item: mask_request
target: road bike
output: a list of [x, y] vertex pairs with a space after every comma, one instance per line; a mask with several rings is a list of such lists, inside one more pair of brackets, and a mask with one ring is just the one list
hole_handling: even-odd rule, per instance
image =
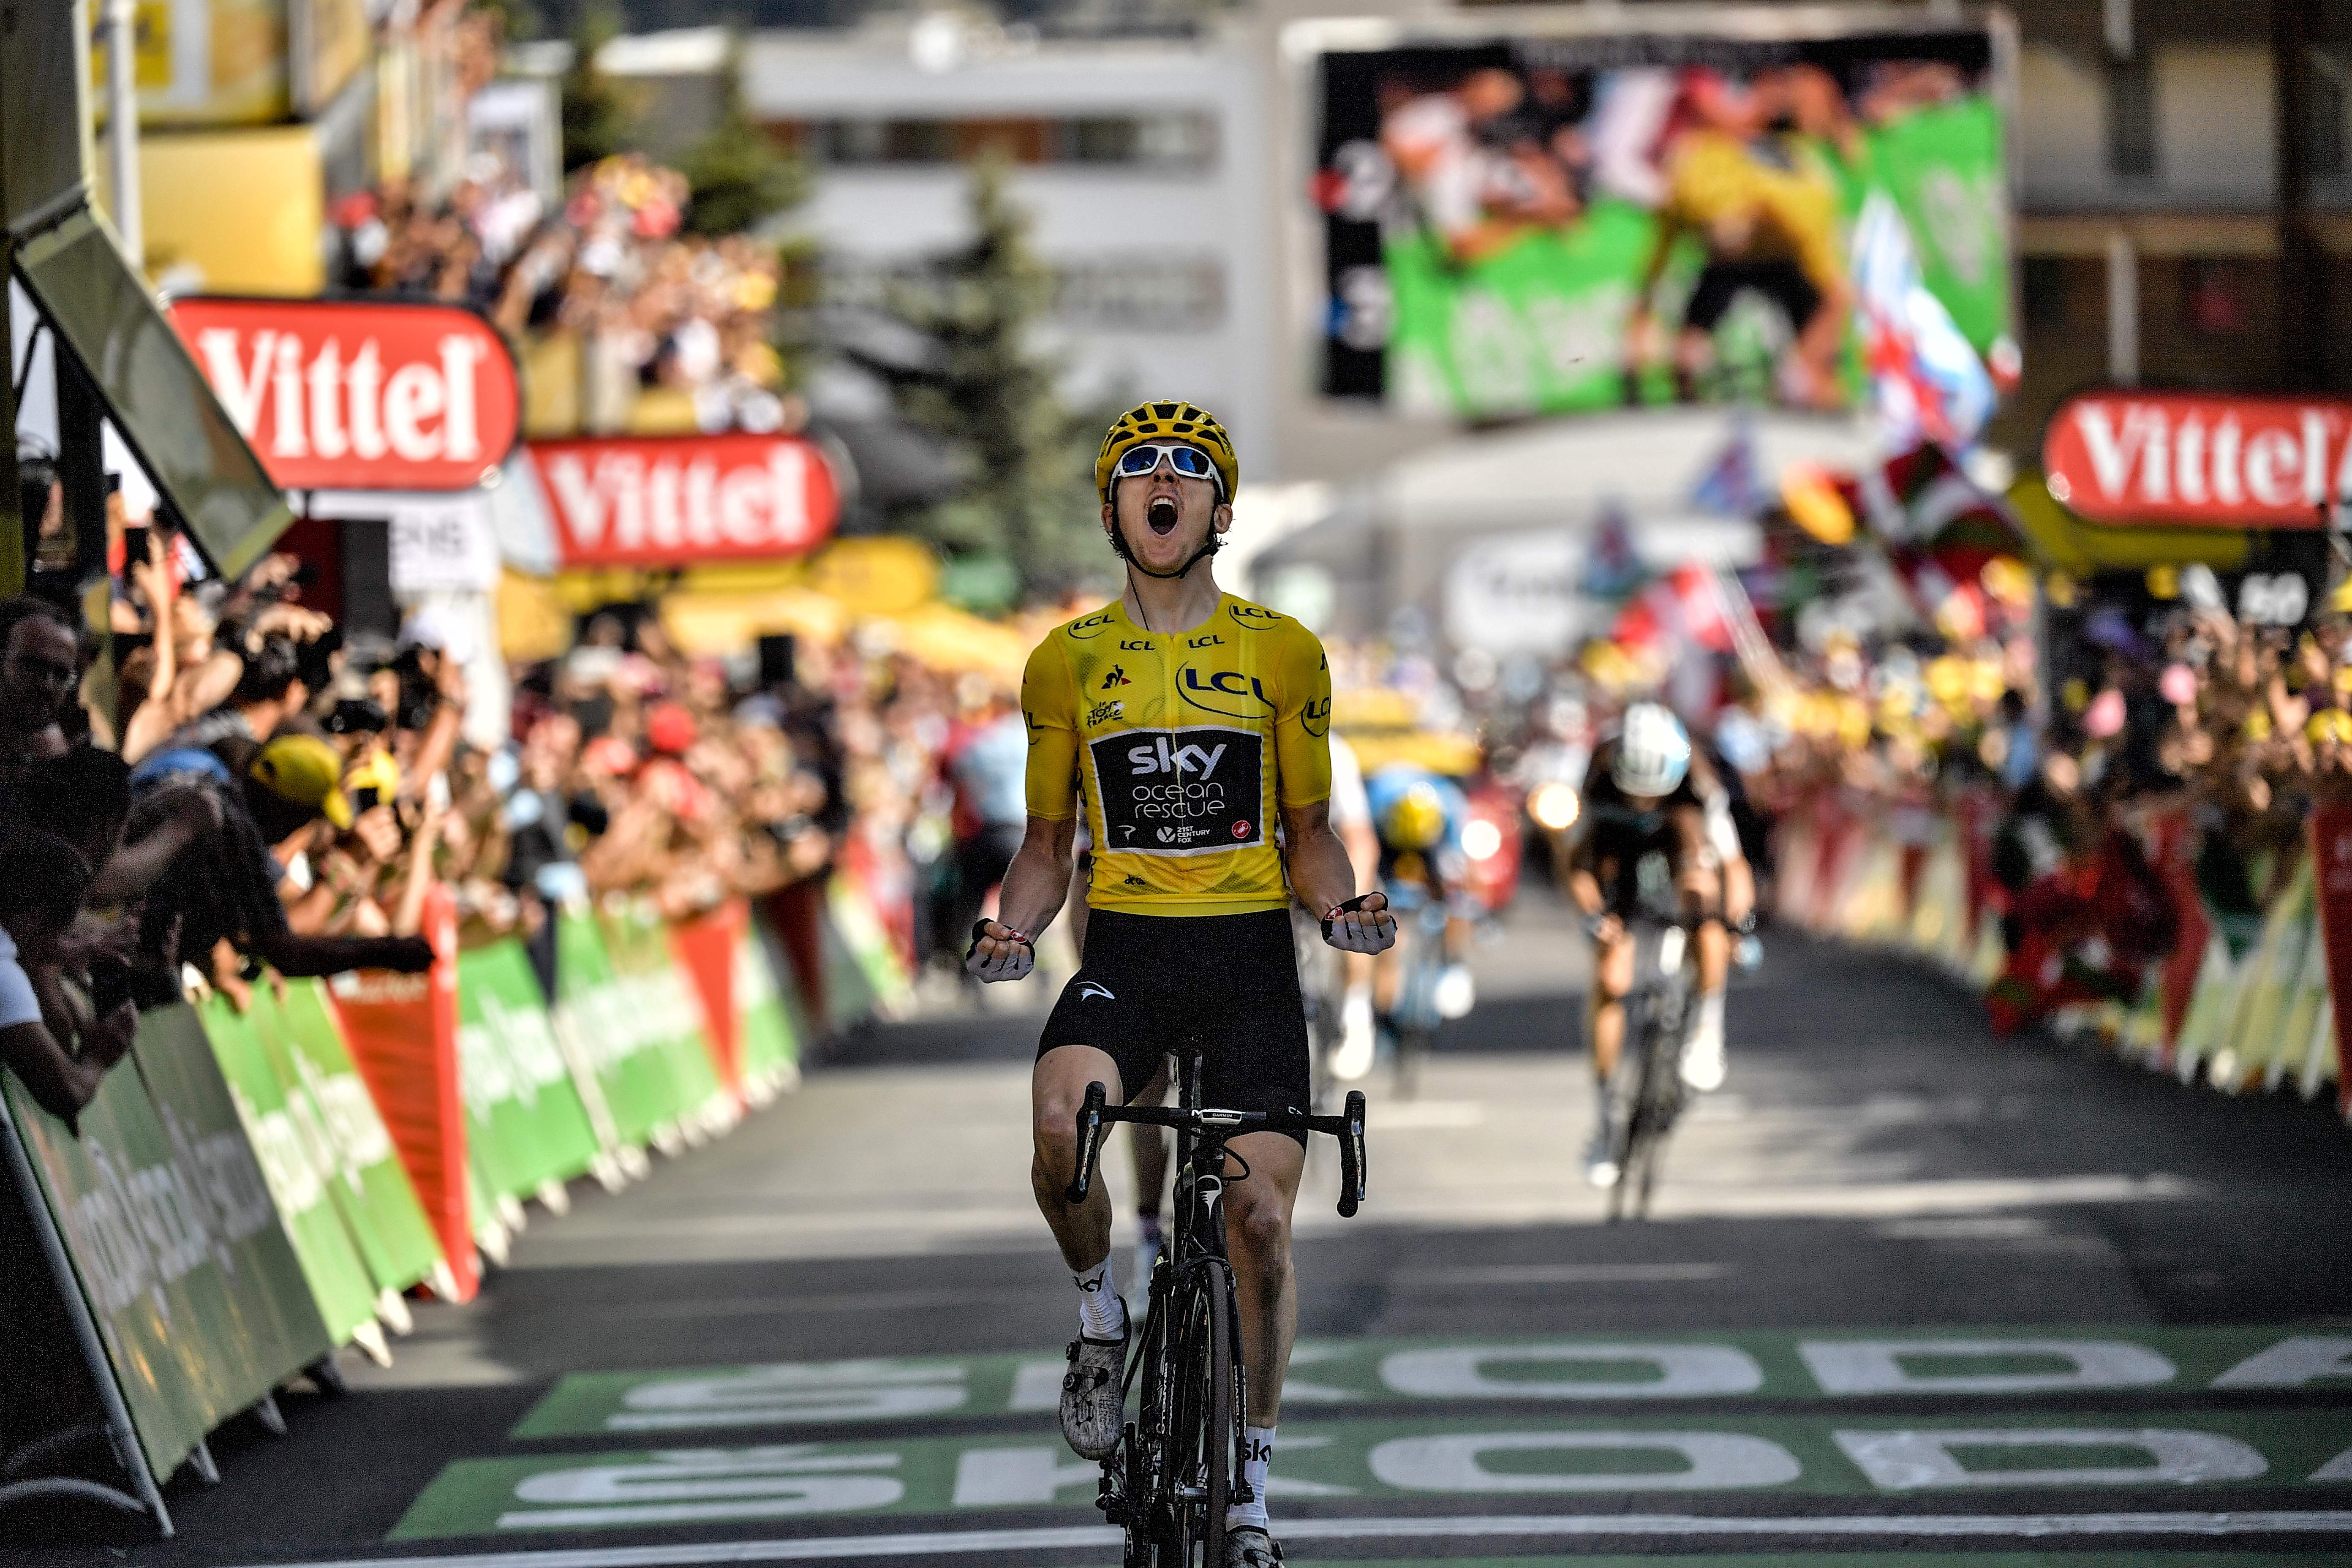
[[1629, 1062], [1620, 1062], [1619, 1076], [1633, 1075], [1633, 1090], [1621, 1112], [1614, 1150], [1620, 1176], [1610, 1191], [1608, 1217], [1612, 1224], [1624, 1217], [1629, 1203], [1634, 1218], [1647, 1217], [1665, 1142], [1684, 1106], [1685, 1093], [1680, 1065], [1692, 1020], [1691, 922], [1637, 917], [1628, 923], [1635, 947], [1635, 985], [1626, 999], [1626, 1037], [1636, 1045]]
[[1398, 889], [1391, 900], [1400, 921], [1400, 942], [1396, 961], [1402, 966], [1395, 1000], [1386, 1019], [1392, 1037], [1394, 1084], [1399, 1097], [1411, 1100], [1417, 1094], [1419, 1071], [1445, 1015], [1441, 987], [1449, 964], [1444, 944], [1450, 916], [1447, 904], [1410, 885]]
[[1365, 1174], [1365, 1096], [1351, 1090], [1341, 1115], [1319, 1116], [1298, 1110], [1242, 1111], [1208, 1108], [1202, 1104], [1202, 1052], [1196, 1045], [1180, 1054], [1178, 1105], [1108, 1107], [1103, 1084], [1090, 1083], [1076, 1118], [1076, 1169], [1066, 1196], [1074, 1205], [1084, 1202], [1093, 1182], [1105, 1126], [1119, 1122], [1175, 1129], [1177, 1135], [1174, 1220], [1165, 1250], [1153, 1269], [1144, 1325], [1131, 1339], [1121, 1386], [1137, 1414], [1123, 1428], [1120, 1445], [1104, 1462], [1097, 1502], [1109, 1521], [1124, 1528], [1126, 1568], [1223, 1568], [1226, 1510], [1246, 1487], [1238, 1478], [1248, 1399], [1233, 1277], [1227, 1255], [1223, 1195], [1228, 1181], [1247, 1178], [1247, 1163], [1226, 1147], [1231, 1139], [1259, 1131], [1327, 1133], [1339, 1140], [1342, 1165], [1338, 1214], [1350, 1218], [1363, 1199]]

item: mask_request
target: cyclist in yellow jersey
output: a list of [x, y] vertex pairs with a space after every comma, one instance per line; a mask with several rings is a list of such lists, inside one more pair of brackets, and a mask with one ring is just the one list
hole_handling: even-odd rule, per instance
[[[1218, 590], [1209, 561], [1230, 527], [1238, 466], [1223, 426], [1192, 404], [1160, 400], [1130, 409], [1108, 433], [1096, 466], [1106, 535], [1129, 569], [1120, 601], [1053, 631], [1030, 657], [1022, 693], [1030, 742], [1026, 837], [1002, 884], [999, 920], [979, 922], [967, 964], [982, 980], [1016, 980], [1034, 966], [1034, 943], [1067, 896], [1076, 820], [1083, 810], [1093, 845], [1085, 953], [1045, 1026], [1033, 1079], [1033, 1190], [1078, 1286], [1082, 1323], [1060, 1399], [1064, 1434], [1082, 1457], [1103, 1458], [1119, 1441], [1127, 1317], [1110, 1272], [1110, 1202], [1098, 1184], [1084, 1205], [1068, 1205], [1076, 1113], [1089, 1082], [1102, 1081], [1119, 1103], [1150, 1082], [1168, 1051], [1191, 1038], [1203, 1044], [1206, 1103], [1233, 1110], [1309, 1109], [1308, 1047], [1287, 910], [1294, 897], [1326, 918], [1327, 941], [1346, 952], [1378, 952], [1394, 942], [1395, 922], [1378, 892], [1357, 897], [1348, 851], [1328, 824], [1329, 673], [1318, 638], [1294, 620]], [[1303, 1138], [1258, 1131], [1231, 1144], [1248, 1170], [1224, 1190], [1247, 1375], [1245, 1500], [1229, 1509], [1225, 1568], [1270, 1568], [1278, 1559], [1265, 1510], [1265, 1479], [1297, 1312], [1290, 1264], [1291, 1218], [1304, 1162]]]

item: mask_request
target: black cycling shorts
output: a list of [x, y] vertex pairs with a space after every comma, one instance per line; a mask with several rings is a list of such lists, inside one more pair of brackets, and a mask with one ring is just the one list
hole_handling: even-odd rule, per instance
[[1064, 988], [1042, 1035], [1037, 1055], [1068, 1045], [1094, 1046], [1114, 1058], [1127, 1098], [1148, 1087], [1167, 1056], [1197, 1040], [1204, 1049], [1203, 1097], [1211, 1108], [1246, 1110], [1310, 1109], [1309, 1049], [1290, 917], [1284, 910], [1195, 917], [1153, 916], [1101, 909], [1089, 914], [1082, 967]]
[[1741, 292], [1755, 291], [1780, 306], [1795, 330], [1801, 331], [1819, 309], [1822, 300], [1819, 289], [1794, 261], [1793, 260], [1712, 261], [1703, 269], [1685, 310], [1685, 325], [1705, 332], [1714, 332]]

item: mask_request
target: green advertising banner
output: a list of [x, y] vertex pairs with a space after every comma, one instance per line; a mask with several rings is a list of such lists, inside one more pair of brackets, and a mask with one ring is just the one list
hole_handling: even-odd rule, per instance
[[602, 922], [617, 988], [625, 1000], [626, 1014], [646, 1038], [648, 1055], [659, 1063], [658, 1080], [664, 1123], [708, 1122], [729, 1103], [720, 1085], [713, 1056], [705, 1037], [701, 1011], [675, 960], [666, 927], [647, 905], [633, 902], [618, 913], [606, 915]]
[[443, 1262], [439, 1246], [373, 1097], [351, 1058], [321, 979], [288, 981], [284, 998], [273, 1003], [276, 1026], [262, 1036], [292, 1100], [312, 1105], [323, 1131], [321, 1168], [334, 1173], [329, 1187], [376, 1289], [397, 1293], [433, 1277]]
[[596, 1134], [560, 1046], [542, 993], [521, 942], [511, 938], [460, 954], [458, 968], [460, 1086], [469, 1118], [469, 1151], [493, 1195], [520, 1198], [587, 1172], [599, 1152]]
[[[912, 1005], [912, 983], [900, 956], [864, 887], [850, 878], [837, 874], [829, 879], [826, 889], [825, 924], [854, 972], [855, 987], [842, 984], [840, 968], [834, 953], [827, 952], [827, 1007], [836, 1024], [862, 1018], [870, 1011], [886, 1018], [900, 1016]], [[856, 994], [860, 1000], [856, 1010], [844, 1018], [843, 998]]]
[[558, 1000], [554, 1022], [560, 1037], [568, 1037], [573, 1058], [586, 1068], [600, 1092], [610, 1121], [610, 1136], [620, 1146], [641, 1147], [675, 1115], [666, 1113], [672, 1098], [668, 1070], [642, 1019], [632, 1014], [632, 999], [617, 976], [602, 922], [586, 911], [573, 910], [558, 917]]
[[331, 1173], [324, 1169], [264, 1045], [255, 1017], [240, 1014], [217, 994], [201, 1010], [202, 1036], [208, 1040], [236, 1113], [255, 1152], [320, 1315], [337, 1345], [366, 1335], [371, 1352], [383, 1354], [375, 1316], [375, 1289], [329, 1191]]
[[174, 1006], [142, 1016], [134, 1060], [110, 1072], [74, 1130], [45, 1113], [14, 1079], [4, 1076], [8, 1104], [104, 1343], [149, 1465], [158, 1478], [168, 1476], [213, 1426], [270, 1394], [278, 1383], [330, 1352], [332, 1345], [273, 1198], [268, 1179], [192, 1012]]
[[[142, 1016], [134, 1048], [136, 1063], [181, 1170], [194, 1173], [189, 1185], [207, 1198], [220, 1235], [230, 1238], [221, 1272], [227, 1316], [216, 1326], [222, 1337], [242, 1349], [247, 1373], [243, 1386], [229, 1390], [230, 1409], [241, 1408], [333, 1349], [330, 1329], [308, 1284], [299, 1236], [290, 1234], [289, 1215], [269, 1182], [269, 1163], [254, 1140], [235, 1090], [226, 1080], [195, 1010], [184, 1005], [152, 1010]], [[275, 1212], [264, 1216], [263, 1199], [272, 1200]], [[251, 1191], [257, 1177], [263, 1192]]]
[[798, 1079], [798, 1043], [765, 946], [756, 924], [750, 924], [739, 935], [732, 967], [732, 989], [738, 1021], [741, 1072], [747, 1095], [756, 1103], [763, 1103]]
[[10, 1116], [20, 1133], [102, 1340], [149, 1466], [158, 1479], [168, 1478], [221, 1416], [215, 1343], [189, 1276], [218, 1266], [201, 1237], [187, 1236], [178, 1209], [166, 1198], [179, 1184], [163, 1134], [134, 1067], [125, 1064], [109, 1074], [79, 1120], [79, 1134], [40, 1109], [12, 1074], [1, 1073]]
[[1990, 32], [1979, 23], [1857, 37], [1837, 18], [1780, 18], [1738, 34], [1654, 28], [1629, 10], [1621, 27], [1496, 23], [1494, 37], [1403, 37], [1371, 47], [1335, 38], [1318, 47], [1319, 119], [1313, 193], [1325, 216], [1325, 393], [1471, 420], [1675, 402], [1767, 403], [1818, 411], [1860, 406], [1877, 375], [1932, 385], [1937, 405], [1922, 416], [1932, 435], [1946, 417], [1970, 437], [1991, 407], [1987, 360], [2003, 357], [2012, 330], [2001, 70]]

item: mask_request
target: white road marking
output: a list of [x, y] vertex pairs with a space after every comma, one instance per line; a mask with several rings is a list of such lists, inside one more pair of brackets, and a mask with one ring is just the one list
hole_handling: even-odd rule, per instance
[[[1280, 1533], [1293, 1540], [1365, 1541], [1465, 1538], [1641, 1537], [1680, 1538], [1796, 1537], [2038, 1540], [2074, 1537], [2218, 1537], [2352, 1532], [2352, 1510], [2198, 1512], [2179, 1510], [2017, 1515], [1800, 1515], [1757, 1517], [1615, 1514], [1380, 1518], [1285, 1521]], [[270, 1568], [698, 1568], [701, 1565], [1094, 1549], [1118, 1545], [1119, 1532], [1099, 1525], [1029, 1529], [864, 1535], [374, 1558], [345, 1558], [267, 1565]]]
[[1465, 1287], [1564, 1284], [1701, 1282], [1721, 1279], [1730, 1271], [1727, 1265], [1709, 1262], [1677, 1263], [1575, 1264], [1503, 1266], [1484, 1268], [1402, 1270], [1395, 1278], [1398, 1282], [1424, 1286], [1454, 1286]]

